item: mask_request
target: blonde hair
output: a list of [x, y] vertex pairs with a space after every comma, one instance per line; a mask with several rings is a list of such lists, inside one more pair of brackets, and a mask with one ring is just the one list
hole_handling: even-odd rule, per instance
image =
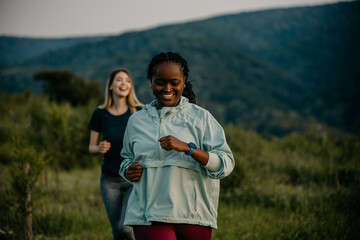
[[105, 93], [105, 100], [103, 104], [98, 107], [101, 109], [109, 109], [112, 105], [114, 101], [113, 99], [112, 90], [110, 90], [110, 86], [112, 85], [114, 78], [117, 73], [122, 72], [126, 73], [129, 77], [131, 85], [130, 91], [126, 99], [127, 104], [130, 109], [131, 113], [135, 113], [137, 111], [135, 107], [140, 107], [144, 106], [138, 99], [135, 93], [134, 85], [130, 73], [127, 69], [121, 68], [117, 69], [110, 73], [106, 84]]

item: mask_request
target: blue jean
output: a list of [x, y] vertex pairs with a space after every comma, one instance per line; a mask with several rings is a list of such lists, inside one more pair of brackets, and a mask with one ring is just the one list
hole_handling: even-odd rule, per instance
[[116, 240], [122, 239], [127, 240], [135, 240], [133, 229], [129, 226], [123, 226], [124, 221], [128, 198], [132, 190], [132, 185], [125, 180], [120, 176], [109, 176], [101, 173], [100, 184], [100, 188], [103, 200], [106, 210], [112, 229], [113, 235], [113, 239]]

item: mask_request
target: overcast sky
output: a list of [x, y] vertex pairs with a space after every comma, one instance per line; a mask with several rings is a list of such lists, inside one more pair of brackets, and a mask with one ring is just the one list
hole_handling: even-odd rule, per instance
[[131, 30], [142, 30], [166, 24], [185, 22], [231, 13], [273, 8], [316, 5], [339, 2], [334, 0], [179, 0], [175, 1], [169, 0], [0, 0], [0, 35], [31, 37], [61, 37], [78, 36], [111, 35], [122, 33]]

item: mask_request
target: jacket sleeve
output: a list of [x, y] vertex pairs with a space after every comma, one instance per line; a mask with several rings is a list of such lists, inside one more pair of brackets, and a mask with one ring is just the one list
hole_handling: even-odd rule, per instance
[[119, 174], [126, 180], [131, 183], [133, 183], [125, 177], [125, 172], [128, 167], [134, 160], [134, 154], [131, 142], [131, 137], [130, 139], [131, 133], [130, 135], [131, 129], [131, 118], [130, 118], [126, 128], [125, 130], [123, 142], [123, 147], [121, 152], [121, 156], [124, 158], [120, 165]]
[[207, 112], [204, 123], [205, 123], [204, 129], [202, 146], [203, 150], [212, 153], [216, 154], [219, 158], [221, 162], [221, 165], [219, 169], [215, 171], [206, 170], [210, 178], [216, 179], [220, 179], [225, 177], [229, 175], [233, 170], [235, 165], [235, 161], [232, 152], [227, 144], [225, 134], [223, 129], [214, 117], [208, 112]]

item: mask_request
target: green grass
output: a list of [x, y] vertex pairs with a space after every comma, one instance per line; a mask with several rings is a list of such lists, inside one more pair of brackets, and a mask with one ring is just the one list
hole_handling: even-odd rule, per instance
[[[325, 187], [281, 184], [267, 181], [254, 183], [250, 183], [245, 180], [239, 189], [230, 194], [223, 193], [219, 206], [218, 229], [213, 231], [213, 239], [223, 240], [244, 239], [336, 239], [354, 239], [354, 226], [350, 224], [351, 214], [354, 220], [358, 215], [350, 213], [352, 206], [358, 204], [354, 198], [356, 194], [347, 188], [331, 188]], [[51, 171], [49, 178], [49, 186], [45, 187], [43, 178], [39, 179], [37, 189], [34, 193], [34, 211], [33, 215], [35, 239], [112, 239], [111, 232], [99, 190], [99, 168], [94, 169], [76, 170], [56, 174]]]
[[[110, 225], [106, 215], [99, 188], [100, 168], [83, 170], [74, 170], [67, 172], [61, 172], [57, 174], [51, 172], [50, 177], [49, 186], [41, 191], [42, 193], [34, 212], [35, 218], [34, 230], [40, 234], [39, 239], [111, 239], [112, 237]], [[44, 186], [44, 180], [38, 182]]]
[[359, 228], [360, 202], [360, 137], [340, 136], [331, 138], [325, 133], [304, 136], [295, 133], [281, 139], [264, 140], [252, 131], [247, 132], [229, 125], [227, 129], [229, 145], [231, 146], [237, 161], [237, 169], [227, 178], [222, 181], [224, 186], [219, 209], [218, 230], [214, 231], [213, 239], [324, 239], [357, 239], [360, 234]]
[[106, 215], [99, 188], [100, 168], [92, 168], [94, 169], [63, 171], [57, 173], [53, 171], [49, 171], [49, 185], [45, 186], [44, 177], [39, 178], [36, 188], [33, 193], [33, 222], [35, 239], [112, 239], [111, 228]]
[[[254, 132], [245, 131], [238, 127], [230, 126], [226, 128], [228, 141], [236, 160], [236, 167], [231, 175], [221, 181], [221, 192], [218, 216], [218, 229], [213, 231], [213, 240], [260, 240], [277, 239], [282, 240], [357, 239], [360, 233], [360, 136], [344, 136], [332, 139], [326, 134], [312, 134], [305, 136], [295, 133], [283, 138], [264, 139]], [[35, 239], [112, 239], [111, 230], [102, 201], [99, 188], [100, 168], [99, 163], [97, 166], [66, 171], [49, 171], [49, 185], [45, 186], [43, 174], [38, 180], [33, 193], [33, 222]], [[0, 238], [11, 239], [18, 239], [22, 226], [12, 200], [9, 182], [10, 177], [8, 171], [12, 167], [7, 163], [0, 167], [0, 211]]]
[[355, 219], [358, 213], [351, 214], [350, 209], [342, 209], [337, 207], [346, 206], [343, 201], [346, 196], [342, 196], [339, 192], [330, 193], [326, 191], [326, 194], [320, 191], [316, 192], [308, 189], [297, 189], [289, 194], [283, 186], [271, 188], [272, 194], [268, 194], [268, 188], [263, 195], [260, 189], [257, 193], [259, 198], [257, 204], [235, 203], [229, 203], [226, 201], [221, 201], [219, 208], [218, 229], [214, 231], [213, 239], [225, 240], [240, 239], [251, 239], [255, 240], [268, 239], [356, 239], [355, 231], [356, 221], [358, 225], [360, 221]]

